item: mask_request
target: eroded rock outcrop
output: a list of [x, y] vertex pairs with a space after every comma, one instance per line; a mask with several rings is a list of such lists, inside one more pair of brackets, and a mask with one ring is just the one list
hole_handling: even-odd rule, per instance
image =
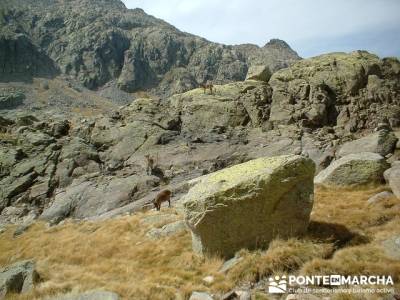
[[271, 113], [271, 121], [283, 124], [299, 122], [308, 127], [333, 126], [343, 127], [347, 131], [354, 132], [367, 128], [371, 129], [375, 128], [382, 118], [387, 118], [392, 126], [399, 126], [400, 116], [399, 103], [400, 99], [399, 92], [399, 60], [390, 58], [381, 60], [376, 56], [364, 51], [357, 51], [349, 54], [343, 53], [333, 53], [299, 61], [288, 68], [274, 73], [269, 83], [273, 89]]

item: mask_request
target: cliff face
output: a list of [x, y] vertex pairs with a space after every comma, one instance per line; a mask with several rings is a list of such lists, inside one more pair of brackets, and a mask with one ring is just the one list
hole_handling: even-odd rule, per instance
[[[150, 90], [158, 94], [167, 95], [188, 90], [207, 80], [212, 80], [216, 83], [225, 83], [244, 79], [250, 65], [259, 64], [268, 65], [272, 71], [285, 67], [301, 58], [284, 41], [273, 40], [262, 47], [250, 45], [229, 46], [210, 42], [202, 38], [180, 31], [166, 22], [148, 15], [141, 9], [128, 9], [119, 0], [45, 1], [12, 0], [2, 4], [0, 15], [2, 46], [9, 44], [16, 39], [25, 39], [30, 46], [17, 53], [13, 65], [26, 65], [25, 57], [30, 56], [35, 57], [39, 55], [46, 64], [34, 68], [28, 75], [52, 75], [57, 69], [60, 73], [73, 76], [90, 89], [96, 89], [108, 83], [128, 92]], [[17, 70], [7, 67], [8, 55], [0, 56], [1, 76], [3, 81], [18, 74]]]

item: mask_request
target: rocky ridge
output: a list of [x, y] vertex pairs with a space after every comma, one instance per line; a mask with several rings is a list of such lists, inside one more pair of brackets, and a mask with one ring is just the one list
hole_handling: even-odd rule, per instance
[[210, 42], [202, 38], [180, 31], [168, 23], [146, 14], [142, 9], [127, 9], [120, 0], [104, 1], [44, 1], [13, 0], [2, 3], [0, 11], [0, 62], [1, 68], [0, 81], [11, 81], [22, 78], [28, 80], [33, 76], [51, 77], [61, 74], [71, 76], [90, 89], [99, 89], [105, 94], [117, 88], [126, 92], [147, 91], [160, 95], [171, 95], [189, 90], [208, 80], [220, 84], [245, 79], [249, 66], [261, 64], [267, 66], [273, 71], [285, 67], [301, 58], [284, 41], [272, 40], [263, 47], [252, 45], [229, 46]]

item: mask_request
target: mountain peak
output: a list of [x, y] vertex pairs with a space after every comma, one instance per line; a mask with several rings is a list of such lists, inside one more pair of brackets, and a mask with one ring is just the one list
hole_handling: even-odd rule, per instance
[[272, 47], [270, 46], [277, 47], [286, 48], [290, 48], [290, 46], [283, 40], [275, 38], [271, 39], [270, 40], [270, 41], [263, 46], [266, 47]]

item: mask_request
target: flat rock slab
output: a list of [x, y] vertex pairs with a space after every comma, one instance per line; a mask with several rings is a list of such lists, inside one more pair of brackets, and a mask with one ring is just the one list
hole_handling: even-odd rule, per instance
[[363, 152], [364, 153], [351, 154], [343, 157], [333, 162], [325, 169], [318, 174], [315, 179], [315, 183], [318, 184], [328, 186], [340, 186], [363, 185], [373, 183], [377, 184], [382, 183], [384, 171], [390, 167], [390, 166], [381, 155], [375, 153]]
[[347, 155], [352, 154], [364, 152], [370, 152], [377, 153], [383, 156], [394, 152], [398, 139], [393, 132], [380, 131], [361, 138], [356, 140], [351, 141], [344, 144], [341, 148], [338, 153], [338, 157], [343, 157]]
[[183, 203], [186, 222], [192, 233], [192, 245], [195, 252], [202, 255], [219, 255], [226, 258], [233, 257], [236, 252], [243, 248], [253, 249], [266, 247], [272, 239], [277, 236], [284, 237], [295, 236], [305, 232], [309, 222], [309, 218], [313, 203], [313, 180], [315, 169], [315, 165], [311, 159], [295, 155], [261, 158], [241, 164], [195, 179], [196, 183], [182, 199]]

